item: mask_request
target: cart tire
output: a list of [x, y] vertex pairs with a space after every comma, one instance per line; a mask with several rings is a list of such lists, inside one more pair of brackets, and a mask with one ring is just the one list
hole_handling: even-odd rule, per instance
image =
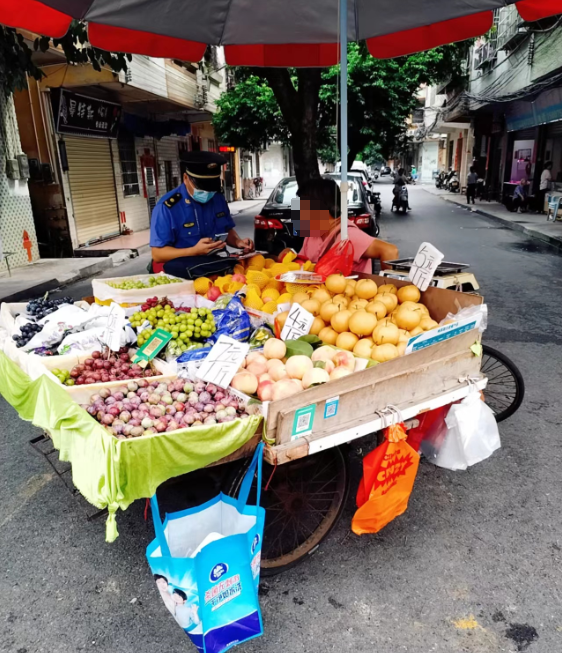
[[525, 392], [524, 380], [518, 368], [509, 358], [498, 351], [486, 345], [483, 345], [481, 372], [488, 377], [488, 383], [484, 391], [484, 395], [487, 405], [491, 408], [498, 423], [512, 416], [519, 408], [524, 398]]
[[[346, 447], [337, 447], [276, 467], [264, 463], [262, 497], [261, 504], [266, 510], [261, 566], [262, 576], [272, 576], [292, 568], [315, 551], [336, 525], [346, 504], [350, 482], [349, 464]], [[250, 461], [246, 460], [226, 480], [224, 486], [227, 494], [236, 498]], [[255, 502], [255, 483], [250, 496], [250, 503]]]

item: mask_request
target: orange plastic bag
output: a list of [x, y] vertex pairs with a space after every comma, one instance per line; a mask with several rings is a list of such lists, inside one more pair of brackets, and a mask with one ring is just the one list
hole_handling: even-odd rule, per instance
[[379, 531], [396, 517], [405, 512], [414, 483], [421, 456], [406, 442], [407, 435], [403, 424], [398, 424], [385, 429], [385, 442], [368, 454], [363, 461], [363, 475], [357, 493], [357, 510], [352, 521], [352, 529], [355, 534], [375, 533]]

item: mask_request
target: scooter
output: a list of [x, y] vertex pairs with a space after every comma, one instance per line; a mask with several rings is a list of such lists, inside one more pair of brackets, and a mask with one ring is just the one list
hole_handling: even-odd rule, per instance
[[440, 171], [436, 177], [435, 178], [435, 184], [436, 188], [440, 189], [444, 188], [445, 183], [447, 175], [446, 175], [445, 171]]
[[454, 193], [460, 192], [460, 183], [456, 171], [453, 171], [448, 180], [446, 185], [446, 189]]
[[382, 203], [380, 195], [381, 195], [380, 192], [373, 192], [372, 195], [373, 202], [372, 202], [376, 216], [379, 217], [382, 211]]
[[403, 211], [404, 214], [406, 214], [409, 208], [409, 200], [407, 187], [408, 186], [404, 185], [399, 187], [398, 193], [394, 195], [391, 210], [396, 209], [397, 212]]

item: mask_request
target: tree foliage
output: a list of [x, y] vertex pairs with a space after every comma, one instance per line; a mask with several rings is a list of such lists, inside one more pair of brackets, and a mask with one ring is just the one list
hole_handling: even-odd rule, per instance
[[91, 64], [95, 71], [101, 71], [102, 66], [108, 66], [115, 72], [127, 70], [127, 62], [133, 58], [128, 54], [107, 52], [91, 46], [88, 41], [85, 23], [73, 21], [66, 35], [59, 39], [54, 39], [44, 36], [40, 36], [35, 39], [32, 50], [26, 43], [24, 37], [13, 28], [0, 26], [0, 78], [5, 93], [10, 94], [17, 90], [24, 90], [27, 86], [27, 76], [40, 80], [43, 76], [41, 69], [36, 66], [33, 60], [34, 51], [46, 52], [51, 46], [62, 48], [68, 64]]
[[[289, 141], [293, 148], [296, 176], [299, 181], [319, 175], [317, 161], [334, 162], [339, 159], [337, 133], [339, 122], [339, 65], [326, 69], [236, 69], [238, 84], [222, 96], [218, 103], [219, 110], [213, 119], [218, 138], [233, 145], [255, 150], [261, 148], [265, 141]], [[465, 42], [391, 60], [377, 60], [370, 56], [364, 43], [351, 43], [348, 47], [348, 156], [350, 163], [364, 151], [380, 157], [394, 153], [403, 140], [408, 116], [417, 105], [416, 92], [422, 84], [449, 80], [456, 84], [462, 79], [462, 64], [466, 60], [469, 44]]]
[[218, 99], [216, 103], [219, 110], [213, 121], [215, 132], [220, 141], [236, 147], [254, 151], [262, 150], [268, 141], [279, 141], [287, 144], [289, 137], [288, 130], [272, 90], [264, 79], [252, 74], [244, 74], [238, 76], [236, 85]]

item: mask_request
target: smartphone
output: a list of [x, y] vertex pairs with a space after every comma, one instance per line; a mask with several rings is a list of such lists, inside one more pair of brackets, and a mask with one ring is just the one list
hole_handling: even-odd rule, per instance
[[216, 241], [226, 242], [227, 236], [228, 238], [228, 233], [224, 233], [222, 234], [216, 234], [214, 238], [215, 242]]

